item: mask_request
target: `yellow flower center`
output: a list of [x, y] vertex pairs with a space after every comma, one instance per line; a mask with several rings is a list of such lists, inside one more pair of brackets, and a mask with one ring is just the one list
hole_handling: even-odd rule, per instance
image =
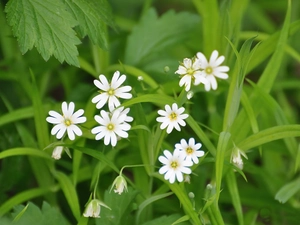
[[213, 68], [211, 67], [207, 67], [205, 70], [206, 74], [212, 74], [213, 72]]
[[192, 75], [194, 74], [194, 70], [192, 68], [188, 68], [190, 69], [187, 69], [187, 74]]
[[176, 120], [177, 118], [177, 114], [174, 112], [172, 112], [169, 116], [169, 118], [172, 122], [172, 120]]
[[108, 95], [113, 96], [114, 94], [114, 89], [111, 88], [107, 91]]
[[187, 147], [186, 150], [187, 154], [192, 154], [193, 153], [193, 149], [191, 147]]
[[175, 169], [178, 167], [178, 163], [175, 161], [174, 160], [171, 164], [171, 166], [174, 170]]
[[114, 129], [114, 125], [111, 123], [107, 125], [107, 129], [110, 131], [113, 131]]
[[69, 119], [65, 119], [64, 122], [66, 126], [70, 126], [72, 123], [73, 122]]

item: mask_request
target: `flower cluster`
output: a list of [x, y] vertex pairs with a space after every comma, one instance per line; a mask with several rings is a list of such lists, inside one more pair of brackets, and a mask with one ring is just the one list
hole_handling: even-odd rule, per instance
[[127, 138], [128, 136], [127, 130], [128, 132], [132, 126], [127, 122], [132, 122], [133, 118], [127, 115], [130, 110], [129, 108], [119, 107], [121, 103], [120, 104], [119, 98], [128, 99], [132, 98], [132, 93], [127, 93], [133, 89], [129, 86], [121, 86], [126, 79], [126, 75], [120, 75], [120, 71], [116, 71], [114, 74], [110, 83], [103, 74], [99, 75], [99, 80], [94, 80], [94, 85], [100, 89], [100, 93], [92, 99], [92, 103], [96, 103], [96, 108], [101, 109], [107, 102], [108, 104], [109, 111], [101, 110], [99, 115], [95, 115], [94, 119], [101, 126], [97, 126], [92, 129], [91, 132], [96, 135], [95, 139], [99, 140], [104, 138], [104, 144], [107, 145], [111, 144], [113, 147], [116, 146], [117, 140], [120, 138]]
[[[120, 72], [116, 71], [113, 76], [112, 81], [109, 83], [105, 76], [101, 74], [99, 80], [95, 80], [94, 84], [101, 90], [99, 95], [95, 96], [91, 101], [96, 104], [96, 108], [101, 109], [107, 102], [108, 104], [109, 111], [101, 110], [99, 115], [95, 115], [95, 119], [100, 125], [93, 128], [91, 132], [96, 135], [95, 139], [98, 140], [104, 138], [104, 144], [109, 145], [116, 146], [118, 138], [127, 138], [128, 134], [127, 132], [131, 127], [129, 123], [133, 121], [133, 118], [127, 115], [131, 109], [128, 108], [120, 107], [120, 102], [118, 98], [129, 99], [133, 96], [129, 92], [132, 88], [129, 86], [121, 86], [127, 78], [124, 74], [120, 76]], [[51, 129], [51, 134], [56, 136], [57, 139], [63, 139], [63, 138], [67, 132], [69, 140], [75, 140], [75, 136], [82, 136], [82, 130], [77, 126], [87, 121], [85, 116], [83, 116], [85, 110], [81, 109], [75, 112], [75, 105], [72, 101], [71, 103], [63, 102], [61, 107], [62, 111], [62, 114], [52, 110], [49, 111], [49, 115], [45, 120], [55, 126]], [[52, 156], [56, 160], [60, 159], [63, 151], [68, 151], [68, 149], [62, 146], [56, 146], [53, 151]]]
[[194, 138], [190, 138], [188, 142], [184, 139], [182, 139], [179, 144], [175, 144], [175, 149], [173, 155], [168, 149], [163, 151], [164, 156], [159, 156], [158, 160], [164, 165], [159, 169], [159, 174], [164, 174], [164, 179], [169, 180], [170, 183], [174, 183], [176, 178], [181, 183], [184, 179], [183, 174], [191, 174], [190, 166], [194, 164], [198, 164], [199, 162], [198, 158], [204, 156], [204, 151], [200, 150], [202, 144], [198, 143], [196, 144]]
[[203, 83], [206, 91], [210, 91], [211, 89], [216, 90], [217, 88], [217, 82], [216, 78], [223, 79], [227, 79], [228, 75], [229, 67], [227, 66], [221, 66], [225, 59], [224, 56], [217, 57], [219, 56], [218, 50], [214, 50], [211, 55], [209, 61], [206, 58], [202, 52], [198, 52], [195, 57], [191, 59], [187, 58], [184, 59], [182, 64], [178, 66], [178, 70], [175, 73], [180, 75], [180, 81], [179, 83], [180, 87], [185, 86], [185, 91], [189, 92], [192, 84], [196, 86]]

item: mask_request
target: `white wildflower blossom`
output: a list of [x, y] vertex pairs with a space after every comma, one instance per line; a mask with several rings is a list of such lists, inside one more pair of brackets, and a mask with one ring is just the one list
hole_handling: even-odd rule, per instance
[[190, 138], [188, 141], [188, 143], [185, 139], [181, 139], [180, 143], [175, 144], [175, 149], [181, 151], [184, 156], [185, 160], [192, 161], [194, 162], [192, 163], [198, 164], [199, 162], [198, 158], [203, 156], [204, 155], [204, 151], [198, 149], [200, 149], [202, 145], [201, 143], [195, 143], [195, 139], [194, 138]]
[[128, 99], [132, 98], [132, 94], [127, 92], [132, 90], [131, 86], [121, 86], [124, 82], [126, 79], [126, 75], [121, 75], [120, 77], [120, 72], [116, 71], [113, 76], [111, 82], [109, 83], [107, 79], [103, 74], [99, 75], [99, 80], [94, 80], [94, 85], [100, 89], [100, 94], [94, 97], [92, 100], [93, 103], [96, 103], [96, 108], [101, 109], [108, 101], [108, 106], [110, 111], [112, 111], [121, 104], [118, 98], [127, 99]]
[[211, 55], [209, 61], [207, 61], [206, 57], [200, 52], [197, 53], [197, 57], [200, 61], [201, 62], [200, 66], [202, 70], [202, 74], [204, 75], [208, 82], [204, 84], [205, 86], [205, 90], [208, 91], [212, 88], [214, 90], [216, 90], [218, 85], [217, 86], [217, 82], [216, 78], [223, 79], [227, 79], [229, 74], [225, 73], [229, 71], [229, 67], [227, 66], [219, 66], [224, 62], [225, 58], [226, 57], [222, 56], [218, 57], [219, 54], [217, 50], [214, 50]]
[[205, 77], [200, 70], [200, 61], [197, 59], [193, 59], [185, 58], [183, 61], [182, 65], [179, 65], [178, 70], [174, 72], [178, 74], [179, 74], [181, 78], [179, 84], [180, 87], [185, 86], [185, 91], [189, 91], [191, 89], [191, 85], [198, 85], [201, 83], [207, 84], [207, 81]]
[[237, 148], [236, 148], [232, 151], [231, 158], [231, 163], [235, 165], [237, 167], [242, 170], [243, 168], [244, 163], [243, 162], [242, 156], [247, 159], [248, 159], [246, 154], [244, 152]]
[[67, 130], [67, 133], [70, 140], [74, 140], [75, 138], [75, 133], [78, 137], [79, 136], [83, 135], [81, 129], [75, 124], [78, 124], [86, 122], [86, 117], [82, 116], [84, 114], [84, 110], [80, 109], [74, 113], [75, 105], [73, 102], [70, 102], [69, 105], [65, 102], [63, 102], [62, 105], [62, 115], [55, 111], [52, 110], [48, 112], [50, 116], [46, 118], [46, 121], [56, 125], [52, 128], [51, 133], [52, 135], [56, 135], [56, 139], [61, 139]]
[[171, 133], [173, 129], [174, 128], [179, 131], [181, 130], [180, 126], [178, 125], [185, 126], [186, 124], [184, 120], [185, 119], [188, 117], [188, 114], [181, 114], [185, 111], [184, 107], [182, 107], [178, 108], [178, 104], [174, 103], [172, 105], [172, 109], [169, 105], [165, 105], [165, 111], [163, 110], [158, 110], [158, 114], [162, 116], [161, 117], [157, 117], [156, 120], [157, 122], [161, 122], [162, 123], [160, 127], [161, 129], [165, 129], [167, 126], [167, 133]]
[[112, 185], [111, 190], [115, 185], [115, 189], [114, 192], [119, 194], [119, 195], [123, 193], [124, 189], [126, 193], [128, 191], [127, 188], [127, 183], [125, 178], [121, 175], [119, 175], [114, 181]]
[[174, 183], [176, 178], [179, 182], [182, 182], [184, 178], [183, 179], [183, 174], [191, 174], [192, 170], [188, 167], [193, 165], [192, 161], [188, 161], [184, 159], [185, 156], [178, 150], [174, 150], [173, 154], [169, 151], [168, 150], [164, 150], [163, 152], [164, 156], [159, 156], [158, 160], [163, 164], [164, 164], [159, 170], [159, 174], [164, 174], [164, 179], [169, 180], [170, 183]]
[[127, 113], [125, 113], [119, 110], [115, 110], [111, 113], [101, 110], [100, 115], [95, 115], [95, 120], [101, 125], [96, 127], [95, 127], [90, 131], [94, 134], [96, 134], [95, 139], [98, 140], [104, 138], [104, 144], [107, 145], [111, 144], [114, 147], [117, 143], [118, 137], [125, 138], [129, 137], [127, 131], [130, 130], [131, 126], [127, 123], [124, 121], [126, 120], [128, 121], [132, 119], [128, 119]]

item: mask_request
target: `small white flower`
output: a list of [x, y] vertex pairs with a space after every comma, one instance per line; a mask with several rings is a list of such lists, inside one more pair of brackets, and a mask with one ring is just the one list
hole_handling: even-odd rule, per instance
[[66, 131], [70, 140], [74, 140], [75, 138], [75, 133], [78, 137], [79, 136], [83, 135], [81, 129], [75, 124], [78, 124], [86, 122], [86, 117], [82, 116], [84, 114], [84, 110], [80, 109], [74, 113], [75, 105], [73, 102], [70, 102], [69, 105], [65, 102], [63, 102], [62, 105], [62, 115], [55, 111], [49, 111], [49, 115], [51, 116], [46, 118], [46, 121], [56, 125], [52, 128], [51, 133], [52, 135], [56, 135], [56, 139], [61, 139]]
[[128, 118], [127, 113], [122, 112], [122, 114], [120, 110], [115, 110], [111, 113], [101, 110], [100, 115], [101, 113], [101, 116], [97, 115], [94, 116], [95, 120], [101, 125], [96, 127], [95, 127], [90, 131], [97, 136], [94, 138], [97, 140], [104, 138], [104, 145], [108, 145], [110, 142], [113, 147], [116, 146], [117, 140], [118, 137], [125, 138], [129, 137], [127, 131], [130, 130], [131, 126], [127, 123], [124, 121], [127, 120], [128, 122]]
[[237, 167], [242, 170], [243, 168], [243, 160], [241, 156], [242, 156], [247, 159], [248, 159], [246, 154], [244, 152], [237, 148], [236, 148], [232, 151], [231, 158], [231, 163], [232, 163]]
[[185, 126], [186, 124], [184, 120], [185, 119], [188, 117], [188, 114], [181, 114], [185, 111], [184, 107], [182, 107], [178, 108], [178, 104], [174, 103], [172, 105], [172, 109], [169, 105], [165, 105], [165, 111], [163, 110], [158, 110], [158, 114], [162, 116], [163, 117], [157, 117], [156, 120], [157, 122], [161, 122], [162, 123], [160, 127], [160, 129], [165, 129], [167, 126], [167, 132], [168, 134], [172, 132], [173, 128], [174, 128], [179, 131], [181, 130], [180, 126], [178, 125]]
[[205, 77], [200, 70], [200, 61], [197, 59], [193, 60], [188, 58], [186, 58], [183, 60], [183, 64], [179, 66], [177, 71], [174, 73], [180, 74], [181, 79], [180, 80], [179, 85], [181, 88], [184, 84], [185, 88], [185, 91], [189, 91], [191, 87], [191, 84], [198, 85], [201, 83], [207, 84], [207, 81]]
[[125, 178], [121, 175], [119, 175], [114, 181], [112, 185], [111, 190], [115, 185], [115, 189], [114, 192], [119, 194], [120, 195], [125, 189], [125, 192], [129, 191], [127, 189], [127, 183]]
[[218, 53], [219, 54], [217, 50], [214, 50], [212, 53], [208, 62], [205, 56], [200, 52], [197, 53], [197, 57], [200, 61], [201, 63], [200, 67], [204, 70], [202, 72], [205, 76], [208, 82], [204, 84], [205, 86], [205, 90], [208, 91], [212, 88], [214, 90], [218, 89], [217, 88], [217, 84], [216, 77], [222, 79], [227, 79], [229, 74], [225, 73], [229, 71], [229, 67], [227, 66], [219, 66], [224, 62], [225, 58], [226, 57], [222, 56], [218, 57]]
[[143, 81], [144, 80], [143, 76], [138, 76], [137, 80], [139, 81]]
[[175, 149], [172, 155], [170, 151], [166, 150], [163, 151], [164, 156], [159, 156], [158, 160], [162, 163], [164, 164], [159, 170], [160, 175], [161, 174], [165, 174], [163, 179], [169, 180], [170, 184], [175, 182], [175, 178], [180, 182], [184, 181], [183, 180], [183, 173], [186, 174], [191, 174], [192, 170], [188, 167], [193, 165], [191, 164], [194, 164], [190, 161], [184, 160], [184, 155], [179, 151]]
[[198, 157], [202, 157], [204, 155], [204, 151], [198, 149], [200, 149], [202, 145], [201, 143], [195, 143], [195, 139], [194, 138], [190, 138], [188, 142], [184, 139], [181, 139], [181, 140], [180, 144], [175, 144], [175, 149], [177, 149], [182, 152], [182, 153], [185, 157], [185, 160], [192, 161], [196, 164], [199, 162]]
[[131, 108], [125, 108], [122, 106], [123, 107], [119, 107], [115, 109], [115, 111], [118, 110], [120, 114], [120, 116], [121, 116], [125, 115], [124, 122], [131, 122], [133, 121], [133, 117], [126, 115], [129, 113], [130, 109]]
[[88, 204], [83, 214], [84, 217], [87, 217], [100, 218], [101, 205], [102, 206], [103, 206], [111, 210], [112, 209], [105, 204], [99, 200], [97, 199], [92, 199]]
[[94, 80], [94, 85], [100, 89], [100, 94], [94, 97], [92, 100], [93, 103], [97, 103], [95, 108], [101, 109], [108, 101], [108, 106], [110, 111], [113, 111], [113, 109], [119, 106], [120, 102], [118, 98], [128, 99], [132, 98], [132, 94], [127, 92], [131, 91], [132, 88], [130, 86], [126, 86], [120, 87], [126, 79], [126, 75], [121, 75], [120, 77], [120, 72], [116, 71], [113, 76], [110, 84], [107, 79], [103, 74], [99, 75], [99, 80]]
[[193, 97], [194, 93], [193, 91], [189, 91], [187, 94], [187, 99], [189, 100]]
[[61, 157], [61, 155], [63, 151], [64, 147], [62, 146], [56, 146], [53, 151], [52, 154], [52, 158], [56, 159], [54, 160], [59, 160]]
[[101, 202], [99, 200], [95, 199], [94, 199], [90, 201], [83, 214], [84, 217], [89, 217], [100, 218]]

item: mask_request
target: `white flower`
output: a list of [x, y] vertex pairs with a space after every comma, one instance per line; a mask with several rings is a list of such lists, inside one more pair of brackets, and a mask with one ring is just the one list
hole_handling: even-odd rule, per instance
[[100, 115], [101, 113], [101, 116], [97, 115], [94, 116], [95, 120], [101, 125], [96, 127], [95, 127], [90, 131], [97, 136], [94, 138], [97, 140], [104, 138], [104, 145], [108, 145], [110, 142], [112, 146], [116, 146], [117, 141], [117, 137], [125, 138], [129, 137], [127, 131], [132, 127], [127, 123], [124, 121], [127, 120], [128, 122], [128, 117], [126, 113], [121, 113], [121, 111], [119, 110], [115, 110], [111, 113], [101, 110]]
[[199, 143], [195, 144], [195, 140], [194, 138], [190, 138], [188, 142], [184, 139], [181, 139], [181, 140], [180, 144], [175, 144], [175, 149], [177, 149], [182, 152], [182, 153], [185, 157], [185, 160], [192, 161], [196, 164], [199, 162], [198, 157], [202, 157], [204, 155], [204, 151], [198, 149], [200, 149], [202, 145], [203, 144]]
[[84, 217], [89, 217], [100, 218], [101, 205], [102, 206], [103, 206], [111, 210], [112, 209], [105, 204], [99, 200], [97, 199], [92, 199], [88, 204], [83, 214]]
[[113, 76], [110, 84], [107, 79], [103, 74], [99, 75], [99, 80], [94, 80], [94, 85], [100, 89], [100, 94], [94, 97], [92, 100], [93, 103], [97, 103], [95, 107], [99, 109], [102, 108], [108, 101], [108, 106], [110, 111], [113, 111], [113, 109], [119, 106], [120, 102], [118, 98], [128, 99], [132, 98], [132, 94], [127, 92], [131, 91], [132, 88], [130, 86], [126, 86], [120, 87], [126, 79], [126, 75], [121, 75], [120, 77], [120, 72], [116, 71]]
[[59, 160], [61, 157], [61, 155], [63, 151], [64, 147], [62, 146], [56, 146], [53, 151], [52, 154], [52, 158], [56, 159], [54, 160]]
[[171, 133], [171, 132], [173, 129], [174, 128], [179, 131], [181, 130], [180, 126], [178, 125], [185, 126], [186, 124], [184, 120], [185, 119], [188, 117], [188, 114], [181, 114], [185, 111], [184, 107], [182, 107], [178, 108], [178, 104], [174, 103], [172, 105], [172, 109], [169, 105], [165, 105], [165, 111], [163, 110], [159, 110], [157, 113], [163, 117], [157, 117], [156, 120], [157, 121], [162, 123], [160, 127], [161, 129], [165, 129], [167, 126], [167, 133]]
[[185, 88], [185, 91], [189, 91], [191, 87], [191, 84], [198, 85], [201, 83], [207, 84], [207, 81], [205, 77], [200, 70], [200, 61], [197, 59], [193, 60], [188, 58], [186, 58], [183, 60], [183, 64], [179, 66], [177, 71], [174, 73], [180, 74], [181, 79], [180, 80], [179, 85], [181, 88], [184, 84]]
[[227, 79], [229, 74], [225, 73], [229, 71], [229, 67], [227, 66], [219, 66], [224, 62], [225, 58], [226, 57], [222, 56], [218, 57], [218, 53], [219, 54], [217, 50], [214, 50], [212, 53], [208, 62], [205, 56], [200, 52], [197, 53], [197, 57], [200, 61], [201, 63], [200, 67], [204, 70], [202, 72], [205, 76], [208, 82], [204, 84], [205, 86], [205, 90], [208, 91], [212, 88], [214, 90], [218, 89], [217, 88], [217, 84], [216, 77], [222, 79]]
[[241, 156], [242, 156], [247, 159], [248, 159], [246, 154], [244, 152], [237, 148], [236, 148], [232, 151], [231, 158], [231, 163], [232, 163], [237, 167], [242, 170], [243, 168], [243, 161]]
[[52, 128], [51, 133], [52, 135], [56, 135], [56, 139], [61, 139], [66, 131], [70, 140], [74, 140], [75, 138], [75, 133], [78, 137], [79, 136], [83, 135], [81, 130], [76, 124], [84, 123], [86, 121], [86, 117], [82, 116], [84, 114], [84, 110], [80, 109], [74, 113], [75, 105], [73, 102], [70, 102], [69, 105], [65, 102], [63, 102], [62, 105], [62, 115], [58, 113], [55, 111], [49, 111], [49, 115], [51, 116], [46, 118], [46, 121], [56, 125]]
[[194, 93], [193, 91], [189, 91], [187, 94], [187, 99], [189, 100], [193, 97]]
[[84, 217], [89, 217], [100, 218], [101, 202], [99, 200], [95, 199], [94, 199], [90, 201], [83, 214]]
[[125, 179], [122, 175], [119, 175], [114, 181], [112, 185], [111, 190], [115, 185], [115, 189], [114, 192], [119, 194], [120, 195], [125, 189], [125, 192], [129, 191], [127, 189], [127, 183]]
[[123, 107], [119, 107], [114, 110], [114, 111], [118, 110], [120, 114], [120, 116], [121, 116], [125, 115], [124, 122], [131, 122], [133, 121], [133, 117], [126, 115], [129, 113], [130, 109], [131, 108], [125, 108], [122, 106]]
[[186, 174], [191, 174], [192, 170], [188, 167], [194, 164], [190, 161], [184, 160], [184, 155], [179, 151], [175, 149], [172, 155], [170, 151], [166, 150], [163, 151], [164, 156], [159, 156], [158, 160], [162, 163], [164, 164], [159, 170], [160, 175], [161, 174], [165, 174], [163, 179], [169, 180], [170, 184], [175, 182], [175, 178], [180, 182], [184, 181], [183, 180], [183, 173]]

